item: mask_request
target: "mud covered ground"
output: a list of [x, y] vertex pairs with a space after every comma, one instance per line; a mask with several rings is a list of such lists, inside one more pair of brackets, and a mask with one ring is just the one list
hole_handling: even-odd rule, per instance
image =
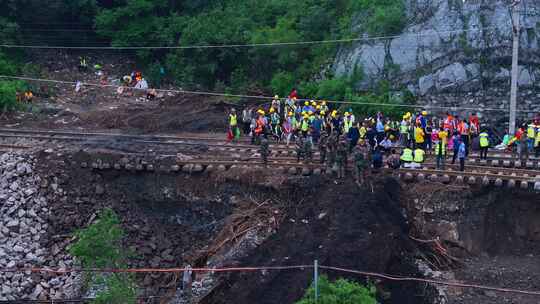
[[[241, 265], [311, 265], [316, 258], [320, 264], [360, 270], [414, 276], [418, 275], [412, 267], [412, 258], [415, 248], [408, 237], [408, 229], [399, 207], [400, 185], [391, 178], [377, 179], [374, 194], [351, 183], [335, 184], [323, 179], [299, 180], [297, 188], [305, 189], [306, 194], [301, 200], [294, 202], [295, 206], [288, 213], [287, 219], [275, 234], [241, 261]], [[223, 303], [292, 303], [300, 298], [311, 283], [312, 275], [311, 271], [272, 271], [263, 273], [234, 274], [222, 278], [224, 282], [202, 302], [208, 304]], [[379, 295], [381, 303], [429, 303], [422, 296], [423, 285], [396, 283], [375, 281], [379, 289]], [[344, 277], [365, 283], [365, 278], [342, 273], [324, 272], [331, 278]]]
[[[123, 245], [136, 253], [129, 263], [129, 267], [146, 268], [183, 267], [186, 263], [202, 268], [210, 262], [223, 266], [254, 266], [311, 264], [315, 258], [325, 265], [411, 276], [419, 275], [411, 265], [416, 246], [408, 238], [408, 229], [399, 207], [400, 185], [390, 177], [378, 180], [374, 194], [349, 182], [338, 184], [326, 177], [285, 177], [266, 172], [252, 170], [198, 175], [156, 172], [95, 171], [80, 168], [79, 153], [43, 153], [39, 156], [40, 172], [47, 177], [45, 186], [60, 199], [51, 203], [49, 238], [45, 241], [51, 252], [64, 252], [69, 245], [73, 231], [89, 224], [99, 210], [105, 207], [112, 207], [122, 219], [122, 225], [127, 233]], [[300, 298], [312, 280], [310, 271], [283, 272], [254, 273], [217, 277], [213, 291], [202, 303], [292, 303]], [[422, 285], [375, 281], [382, 303], [425, 303]], [[162, 300], [173, 296], [179, 284], [179, 277], [172, 274], [146, 274], [137, 277], [143, 296], [159, 296]], [[259, 247], [251, 246], [241, 252], [234, 252], [243, 232], [254, 228], [261, 237]], [[331, 278], [345, 277], [365, 283], [365, 278], [343, 274], [327, 273]]]
[[[0, 117], [0, 125], [7, 127], [50, 129], [109, 130], [121, 130], [128, 133], [169, 132], [205, 132], [212, 131], [225, 132], [226, 120], [226, 112], [234, 104], [223, 98], [168, 92], [160, 93], [160, 97], [148, 102], [145, 98], [146, 94], [140, 91], [129, 91], [123, 94], [118, 94], [115, 87], [83, 86], [81, 92], [75, 92], [75, 85], [32, 81], [30, 84], [35, 96], [32, 104], [24, 104], [21, 111], [5, 114]], [[78, 81], [99, 85], [102, 81], [93, 68], [83, 72], [78, 70], [78, 55], [52, 51], [41, 51], [33, 56], [29, 64], [39, 67], [38, 71], [28, 72], [27, 77], [74, 82]], [[116, 54], [109, 56], [86, 54], [90, 67], [97, 63], [102, 64], [106, 79], [103, 84], [117, 86], [121, 78], [140, 68], [129, 58]], [[183, 89], [165, 84], [159, 88], [178, 90]]]
[[[406, 196], [413, 203], [407, 208], [417, 214], [411, 214], [413, 234], [422, 236], [427, 239], [440, 238], [452, 255], [460, 260], [462, 265], [452, 269], [440, 269], [446, 276], [462, 282], [487, 286], [536, 291], [540, 289], [540, 274], [538, 266], [540, 261], [540, 210], [538, 194], [516, 190], [503, 190], [494, 188], [452, 189], [448, 188], [442, 191], [435, 185], [424, 184], [411, 187]], [[514, 293], [497, 292], [488, 290], [453, 288], [448, 292], [448, 302], [453, 304], [516, 303], [539, 303], [539, 297]]]

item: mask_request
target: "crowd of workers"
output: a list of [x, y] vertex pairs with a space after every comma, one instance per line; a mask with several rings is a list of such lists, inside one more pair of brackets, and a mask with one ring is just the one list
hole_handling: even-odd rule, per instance
[[265, 107], [245, 108], [240, 114], [233, 108], [229, 114], [229, 129], [228, 140], [232, 141], [240, 139], [242, 133], [250, 137], [253, 144], [260, 144], [260, 150], [263, 163], [267, 163], [269, 152], [269, 140], [289, 146], [294, 143], [297, 154], [297, 161], [313, 162], [313, 150], [318, 149], [320, 156], [319, 162], [335, 170], [339, 178], [344, 177], [347, 169], [347, 162], [352, 157], [355, 175], [361, 183], [369, 167], [378, 171], [385, 163], [391, 168], [421, 168], [427, 155], [433, 155], [436, 161], [435, 165], [437, 169], [446, 170], [447, 155], [452, 164], [459, 163], [459, 169], [463, 171], [472, 146], [479, 150], [481, 159], [487, 159], [489, 148], [514, 151], [523, 159], [535, 150], [536, 156], [540, 156], [540, 120], [536, 119], [529, 124], [522, 125], [514, 135], [505, 137], [501, 144], [496, 146], [492, 145], [493, 139], [481, 125], [479, 117], [473, 112], [467, 117], [460, 117], [448, 113], [442, 117], [431, 115], [426, 111], [404, 113], [400, 120], [392, 119], [380, 112], [372, 117], [357, 117], [351, 108], [333, 107], [325, 101], [313, 101], [299, 100], [294, 90], [285, 100], [275, 96], [270, 105]]

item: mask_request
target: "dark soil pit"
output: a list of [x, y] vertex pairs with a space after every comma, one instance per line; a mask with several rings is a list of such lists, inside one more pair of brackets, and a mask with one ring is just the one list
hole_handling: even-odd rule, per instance
[[[451, 270], [455, 276], [456, 280], [471, 284], [523, 290], [540, 290], [540, 272], [538, 268], [540, 260], [540, 208], [538, 194], [519, 190], [504, 190], [493, 188], [479, 188], [460, 190], [427, 191], [421, 189], [422, 185], [418, 185], [409, 190], [410, 198], [420, 200], [408, 208], [417, 213], [412, 215], [415, 234], [424, 235], [426, 239], [442, 238], [452, 256], [459, 257], [463, 262], [463, 266]], [[510, 303], [539, 303], [540, 297], [478, 289], [458, 289], [454, 290], [448, 298], [449, 303], [459, 304]]]
[[[401, 214], [399, 205], [400, 185], [392, 179], [377, 180], [375, 195], [348, 182], [336, 186], [325, 179], [312, 178], [304, 180], [300, 179], [295, 187], [300, 194], [288, 209], [287, 218], [277, 232], [246, 258], [239, 261], [239, 266], [267, 266], [312, 265], [316, 258], [321, 265], [340, 267], [352, 269], [412, 276], [418, 275], [412, 266], [411, 256], [415, 249], [407, 237], [407, 226]], [[201, 302], [207, 304], [228, 303], [293, 303], [301, 298], [312, 279], [311, 270], [291, 270], [229, 274], [221, 278], [223, 283]], [[422, 295], [423, 286], [407, 283], [394, 284], [390, 282], [374, 281], [379, 289], [380, 300], [384, 303], [429, 303]], [[365, 283], [365, 278], [349, 274], [323, 271], [332, 278], [344, 277]]]

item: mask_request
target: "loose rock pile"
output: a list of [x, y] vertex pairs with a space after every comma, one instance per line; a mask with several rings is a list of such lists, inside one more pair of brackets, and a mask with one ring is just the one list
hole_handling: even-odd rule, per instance
[[[67, 268], [73, 265], [73, 259], [59, 249], [68, 245], [69, 240], [61, 240], [50, 250], [46, 244], [50, 244], [47, 234], [48, 226], [47, 220], [50, 212], [48, 202], [52, 196], [44, 196], [49, 184], [34, 172], [35, 157], [17, 153], [5, 153], [0, 156], [0, 169], [2, 173], [0, 180], [0, 241], [0, 268], [16, 269], [34, 267]], [[78, 279], [76, 274], [59, 276], [45, 273], [34, 273], [27, 272], [0, 272], [0, 300], [7, 300], [11, 301], [23, 299], [43, 300], [50, 299], [64, 299], [76, 296], [73, 291], [78, 289]]]

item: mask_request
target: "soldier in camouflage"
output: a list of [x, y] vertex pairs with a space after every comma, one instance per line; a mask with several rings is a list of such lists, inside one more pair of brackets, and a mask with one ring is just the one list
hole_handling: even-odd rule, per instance
[[300, 136], [297, 138], [296, 145], [296, 150], [297, 158], [297, 162], [300, 162], [300, 159], [304, 157], [304, 141], [305, 141], [304, 137]]
[[347, 163], [347, 151], [348, 147], [347, 143], [345, 139], [342, 139], [337, 145], [337, 151], [336, 158], [338, 173], [338, 178], [344, 178], [345, 176], [346, 167]]
[[263, 137], [261, 141], [260, 148], [260, 153], [264, 166], [266, 167], [268, 163], [268, 157], [270, 154], [269, 144], [268, 139]]
[[309, 140], [305, 140], [304, 142], [303, 149], [304, 163], [308, 163], [312, 162], [312, 142]]
[[367, 161], [366, 153], [366, 149], [364, 145], [360, 145], [356, 146], [353, 153], [354, 157], [354, 161], [355, 165], [354, 169], [356, 182], [360, 185], [364, 183], [365, 176], [368, 164]]

